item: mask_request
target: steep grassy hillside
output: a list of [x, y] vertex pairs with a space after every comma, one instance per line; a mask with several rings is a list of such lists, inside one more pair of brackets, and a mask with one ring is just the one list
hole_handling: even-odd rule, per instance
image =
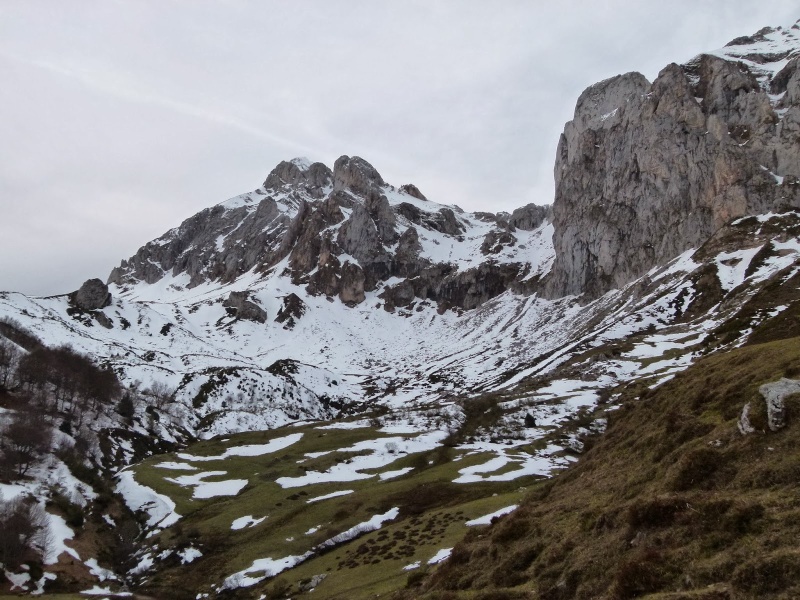
[[[457, 599], [540, 598], [550, 600], [585, 598], [627, 599], [631, 598], [715, 600], [745, 598], [787, 599], [800, 597], [800, 396], [789, 396], [786, 401], [788, 425], [775, 433], [767, 427], [765, 402], [758, 390], [763, 383], [800, 376], [800, 337], [784, 339], [786, 321], [797, 317], [790, 308], [781, 320], [761, 329], [756, 339], [774, 339], [705, 358], [655, 390], [633, 387], [625, 390], [623, 407], [611, 415], [607, 431], [573, 468], [535, 487], [518, 510], [487, 528], [474, 529], [455, 547], [449, 560], [425, 576], [415, 575], [399, 598]], [[736, 424], [747, 401], [753, 406], [749, 417], [757, 432], [743, 436]]]

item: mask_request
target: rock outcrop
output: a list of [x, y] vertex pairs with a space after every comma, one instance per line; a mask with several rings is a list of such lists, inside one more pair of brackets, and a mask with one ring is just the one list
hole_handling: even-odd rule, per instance
[[239, 292], [231, 292], [228, 298], [223, 302], [223, 306], [230, 310], [237, 318], [254, 321], [260, 323], [265, 323], [267, 319], [267, 314], [265, 310], [249, 299], [251, 295], [244, 290]]
[[304, 302], [295, 293], [291, 293], [284, 297], [281, 309], [278, 312], [275, 321], [284, 324], [284, 329], [293, 329], [297, 322], [305, 313], [307, 308]]
[[79, 309], [89, 311], [102, 309], [111, 304], [111, 297], [108, 286], [99, 279], [88, 279], [78, 290], [70, 294], [70, 300], [73, 305]]
[[[800, 104], [796, 90], [800, 81], [796, 58], [777, 73], [769, 70], [797, 48], [773, 57], [761, 49], [735, 43], [723, 51], [700, 56], [686, 65], [667, 65], [652, 84], [638, 72], [621, 75], [591, 86], [579, 98], [573, 120], [566, 125], [560, 140], [555, 168], [556, 194], [553, 208], [556, 260], [546, 291], [551, 298], [578, 293], [593, 297], [626, 284], [691, 247], [697, 247], [719, 227], [737, 217], [800, 205]], [[764, 30], [764, 39], [797, 40], [795, 30]]]

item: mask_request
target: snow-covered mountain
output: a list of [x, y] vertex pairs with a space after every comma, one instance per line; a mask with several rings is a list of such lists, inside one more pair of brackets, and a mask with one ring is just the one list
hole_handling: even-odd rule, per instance
[[[392, 186], [363, 158], [342, 156], [332, 168], [300, 158], [279, 164], [260, 188], [206, 209], [142, 248], [110, 274], [111, 303], [81, 304], [74, 295], [36, 299], [6, 292], [0, 300], [0, 315], [15, 319], [51, 344], [67, 344], [111, 364], [125, 383], [161, 381], [178, 390], [175, 416], [188, 428], [209, 434], [273, 426], [302, 418], [329, 418], [378, 402], [395, 406], [500, 389], [531, 376], [544, 374], [581, 344], [628, 335], [651, 325], [668, 326], [693, 305], [698, 270], [716, 269], [724, 290], [761, 280], [790, 262], [793, 248], [788, 232], [771, 243], [755, 220], [730, 244], [694, 263], [691, 251], [720, 236], [742, 217], [790, 209], [800, 204], [800, 82], [798, 25], [765, 30], [679, 66], [667, 66], [652, 85], [639, 74], [627, 74], [592, 86], [579, 98], [575, 119], [566, 125], [556, 165], [557, 192], [554, 208], [529, 205], [510, 214], [470, 213], [426, 199], [414, 185]], [[764, 255], [769, 242], [773, 251], [760, 269], [748, 268], [744, 258]], [[736, 252], [746, 253], [737, 269], [728, 268]], [[627, 367], [609, 372], [638, 373]]]
[[[619, 388], [633, 382], [652, 388], [674, 376], [699, 356], [755, 341], [766, 322], [793, 335], [800, 274], [800, 25], [790, 27], [764, 30], [681, 65], [669, 65], [652, 84], [636, 72], [618, 76], [587, 88], [561, 138], [556, 164], [556, 195], [553, 207], [529, 205], [510, 213], [472, 213], [426, 198], [415, 185], [391, 186], [364, 158], [341, 156], [331, 168], [299, 158], [277, 165], [259, 188], [206, 209], [146, 245], [112, 271], [106, 283], [93, 279], [71, 294], [37, 299], [13, 292], [0, 292], [0, 316], [52, 347], [66, 345], [113, 369], [125, 389], [158, 388], [165, 401], [133, 408], [132, 421], [111, 408], [93, 424], [98, 429], [117, 429], [104, 449], [123, 465], [140, 456], [123, 431], [178, 444], [190, 438], [269, 429], [296, 421], [333, 419], [378, 408], [395, 411], [489, 398], [504, 411], [497, 429], [527, 422], [558, 428], [577, 413], [613, 408]], [[580, 436], [573, 431], [546, 450], [581, 450]]]

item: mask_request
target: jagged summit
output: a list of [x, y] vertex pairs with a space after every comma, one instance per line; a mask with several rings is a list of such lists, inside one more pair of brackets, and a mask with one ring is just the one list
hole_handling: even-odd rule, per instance
[[270, 173], [263, 184], [263, 191], [272, 190], [279, 191], [288, 187], [302, 186], [306, 193], [313, 197], [322, 197], [326, 187], [330, 186], [333, 175], [329, 168], [321, 163], [313, 163], [305, 157], [301, 157], [279, 163]]
[[[370, 291], [378, 293], [386, 310], [409, 306], [416, 299], [434, 301], [442, 308], [473, 308], [508, 289], [513, 282], [538, 280], [546, 273], [552, 258], [547, 209], [532, 205], [516, 210], [512, 216], [464, 213], [461, 209], [428, 201], [415, 185], [406, 185], [398, 189], [384, 181], [378, 170], [361, 157], [341, 156], [332, 168], [300, 158], [279, 163], [269, 174], [262, 187], [204, 210], [143, 248], [113, 271], [108, 279], [123, 297], [158, 299], [158, 295], [185, 292], [206, 284], [229, 285], [248, 274], [248, 287], [258, 281], [288, 279], [311, 294], [337, 298], [351, 307], [362, 303]], [[480, 275], [492, 271], [491, 279]]]

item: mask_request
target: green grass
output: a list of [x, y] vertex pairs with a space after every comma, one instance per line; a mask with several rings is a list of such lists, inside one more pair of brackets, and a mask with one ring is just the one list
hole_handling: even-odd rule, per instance
[[[403, 587], [410, 573], [402, 568], [416, 561], [426, 562], [440, 549], [454, 546], [468, 532], [464, 522], [520, 502], [535, 477], [526, 477], [507, 482], [452, 483], [462, 469], [484, 463], [497, 455], [491, 452], [471, 452], [440, 446], [430, 451], [403, 455], [384, 468], [361, 471], [369, 475], [411, 467], [411, 473], [385, 480], [374, 477], [357, 481], [320, 483], [284, 489], [274, 481], [281, 477], [297, 477], [308, 471], [323, 471], [357, 454], [340, 450], [361, 441], [393, 437], [372, 427], [337, 430], [320, 430], [314, 424], [198, 442], [184, 451], [194, 456], [217, 456], [234, 446], [264, 443], [296, 432], [305, 434], [298, 442], [274, 453], [255, 457], [231, 457], [221, 460], [192, 462], [171, 454], [155, 456], [134, 467], [136, 481], [172, 498], [183, 519], [151, 540], [162, 548], [182, 548], [190, 544], [202, 550], [204, 557], [186, 566], [169, 558], [144, 586], [142, 592], [158, 597], [178, 597], [189, 581], [193, 584], [186, 597], [220, 584], [226, 577], [250, 567], [255, 559], [300, 555], [333, 536], [394, 507], [401, 509], [397, 520], [385, 523], [382, 528], [314, 557], [278, 577], [239, 591], [237, 597], [256, 597], [286, 586], [296, 598], [304, 581], [321, 574], [328, 575], [312, 594], [314, 598], [361, 598]], [[245, 479], [249, 483], [237, 496], [193, 500], [191, 488], [168, 482], [166, 478], [223, 470], [227, 473], [203, 481]], [[233, 520], [248, 515], [267, 518], [257, 526], [231, 531]], [[166, 461], [187, 462], [198, 468], [194, 471], [162, 469], [155, 465]], [[308, 504], [308, 499], [343, 490], [354, 490], [350, 494]], [[502, 468], [502, 473], [518, 468], [517, 463]], [[312, 459], [305, 455], [318, 452], [330, 452]]]

